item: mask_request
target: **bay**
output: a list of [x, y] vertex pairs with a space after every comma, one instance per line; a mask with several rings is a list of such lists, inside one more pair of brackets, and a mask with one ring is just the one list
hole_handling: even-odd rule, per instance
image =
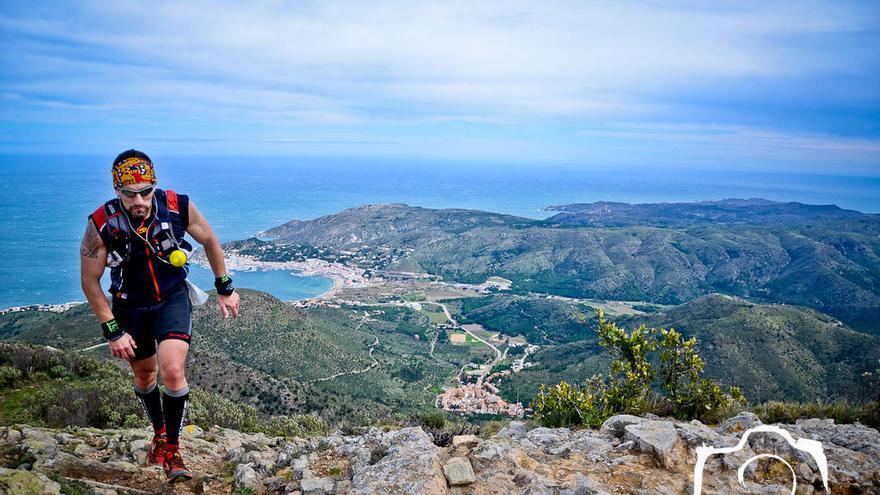
[[[469, 208], [543, 219], [552, 213], [543, 210], [547, 205], [599, 201], [618, 201], [634, 203], [692, 201], [758, 197], [771, 200], [836, 205], [865, 212], [880, 212], [880, 178], [825, 175], [657, 168], [619, 168], [573, 165], [423, 162], [344, 158], [339, 159], [275, 157], [153, 155], [161, 187], [189, 194], [223, 242], [246, 238], [293, 219], [310, 219], [364, 204], [400, 203], [431, 208]], [[0, 308], [33, 304], [54, 304], [84, 299], [79, 287], [79, 245], [88, 214], [113, 195], [109, 171], [113, 155], [0, 154]], [[317, 296], [333, 286], [328, 278], [294, 276], [288, 271], [259, 271], [234, 274], [237, 286], [263, 290], [287, 301]], [[194, 268], [193, 276], [202, 288], [211, 288], [210, 273], [205, 268]]]

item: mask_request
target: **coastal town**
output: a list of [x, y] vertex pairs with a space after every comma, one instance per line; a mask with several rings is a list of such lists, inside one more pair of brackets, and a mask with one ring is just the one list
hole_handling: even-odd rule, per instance
[[521, 403], [508, 403], [491, 390], [497, 392], [497, 388], [487, 385], [492, 388], [488, 391], [485, 385], [481, 386], [474, 384], [468, 384], [448, 389], [437, 396], [436, 406], [446, 411], [463, 413], [478, 414], [506, 415], [521, 418], [525, 415], [525, 409]]
[[[358, 250], [336, 252], [303, 246], [279, 246], [263, 243], [252, 243], [242, 248], [227, 248], [227, 266], [233, 271], [270, 270], [293, 270], [305, 275], [317, 275], [331, 278], [335, 284], [330, 290], [316, 297], [292, 302], [295, 307], [306, 308], [324, 307], [399, 306], [422, 312], [433, 306], [439, 318], [431, 323], [434, 333], [431, 352], [442, 334], [452, 346], [459, 346], [464, 350], [473, 345], [484, 346], [491, 350], [493, 356], [486, 362], [466, 363], [455, 377], [456, 386], [446, 386], [435, 398], [436, 407], [453, 413], [500, 415], [522, 418], [531, 411], [522, 403], [504, 401], [493, 381], [534, 365], [527, 359], [539, 348], [519, 338], [512, 338], [488, 331], [475, 324], [460, 325], [441, 301], [407, 301], [404, 297], [408, 289], [432, 287], [441, 294], [478, 296], [510, 288], [510, 281], [499, 277], [491, 277], [481, 284], [445, 283], [439, 277], [427, 274], [381, 269], [399, 254], [392, 251]], [[388, 293], [397, 295], [380, 302], [373, 298], [376, 287], [389, 288]], [[512, 350], [516, 357], [508, 355]]]

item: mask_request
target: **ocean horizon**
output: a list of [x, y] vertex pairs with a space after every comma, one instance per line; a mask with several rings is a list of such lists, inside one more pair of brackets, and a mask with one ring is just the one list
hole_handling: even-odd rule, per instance
[[[868, 213], [880, 213], [880, 178], [751, 171], [728, 171], [662, 168], [617, 168], [487, 163], [439, 162], [343, 158], [336, 159], [276, 157], [207, 157], [154, 155], [160, 187], [188, 194], [209, 221], [222, 242], [244, 239], [294, 219], [307, 220], [365, 204], [401, 203], [430, 208], [467, 208], [541, 219], [553, 214], [543, 209], [551, 205], [605, 201], [638, 203], [706, 201], [730, 198], [758, 198], [814, 204], [831, 204]], [[112, 155], [0, 154], [0, 248], [5, 255], [0, 260], [0, 279], [4, 281], [0, 297], [0, 309], [35, 304], [55, 304], [85, 300], [79, 288], [79, 244], [89, 213], [113, 196], [109, 171]], [[328, 277], [303, 277], [285, 270], [233, 273], [237, 286], [262, 290], [286, 301], [318, 296], [333, 286]], [[211, 288], [211, 274], [207, 268], [193, 267], [192, 278], [205, 288]]]

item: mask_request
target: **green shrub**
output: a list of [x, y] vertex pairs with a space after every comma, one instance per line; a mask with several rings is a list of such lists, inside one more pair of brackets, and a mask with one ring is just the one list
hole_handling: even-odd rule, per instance
[[303, 415], [285, 416], [272, 416], [258, 423], [256, 430], [261, 431], [272, 436], [296, 437], [313, 436], [319, 434], [327, 430], [327, 424], [318, 417], [310, 415]]
[[658, 333], [660, 338], [659, 372], [661, 383], [666, 399], [670, 401], [673, 415], [679, 419], [700, 419], [706, 422], [716, 422], [745, 403], [745, 398], [739, 387], [730, 387], [727, 393], [723, 392], [718, 384], [711, 380], [700, 376], [704, 369], [704, 362], [696, 351], [696, 338], [685, 340], [681, 334], [673, 329], [660, 329]]
[[651, 353], [657, 349], [657, 343], [653, 337], [656, 331], [648, 329], [643, 325], [628, 333], [611, 322], [606, 322], [602, 309], [597, 309], [599, 342], [613, 356], [607, 387], [601, 387], [603, 407], [602, 411], [611, 414], [623, 412], [637, 414], [644, 412], [646, 402], [650, 393], [650, 386], [655, 374], [650, 362]]
[[56, 364], [49, 369], [47, 373], [50, 377], [55, 378], [61, 378], [68, 375], [68, 369], [64, 366], [60, 364]]
[[91, 426], [100, 428], [125, 427], [133, 424], [146, 424], [142, 410], [132, 396], [130, 379], [119, 372], [114, 375], [109, 375], [99, 380], [77, 381], [65, 379], [48, 386], [37, 388], [22, 400], [23, 413], [29, 422], [54, 427], [77, 426]]
[[874, 427], [880, 427], [880, 412], [876, 403], [856, 404], [844, 401], [829, 403], [817, 402], [789, 402], [772, 401], [753, 407], [753, 412], [765, 423], [784, 423], [793, 424], [799, 419], [816, 418], [831, 419], [840, 424], [859, 422]]
[[[600, 345], [606, 348], [613, 359], [607, 376], [595, 375], [582, 386], [562, 382], [550, 388], [543, 385], [531, 405], [542, 423], [548, 426], [565, 426], [574, 424], [597, 426], [610, 416], [621, 413], [640, 414], [647, 412], [670, 414], [680, 419], [699, 419], [706, 422], [715, 422], [737, 412], [746, 401], [739, 388], [732, 387], [725, 393], [717, 383], [701, 376], [704, 364], [697, 351], [695, 337], [685, 341], [681, 334], [672, 329], [648, 329], [643, 325], [629, 332], [605, 320], [602, 309], [595, 309], [598, 320], [597, 334]], [[661, 395], [652, 390], [652, 385], [665, 393]]]
[[235, 403], [216, 394], [199, 390], [192, 391], [188, 418], [189, 422], [207, 429], [215, 425], [250, 433], [257, 432], [262, 432], [272, 436], [283, 436], [287, 437], [316, 435], [327, 430], [327, 424], [318, 417], [310, 415], [278, 416], [263, 416], [253, 406]]
[[259, 417], [257, 410], [252, 406], [235, 403], [216, 394], [206, 392], [199, 390], [194, 390], [190, 396], [189, 412], [188, 421], [203, 428], [209, 428], [214, 425], [246, 432], [252, 432], [256, 430]]
[[446, 419], [443, 413], [439, 411], [431, 411], [419, 415], [415, 418], [417, 422], [429, 428], [443, 429], [446, 425]]
[[13, 387], [20, 381], [22, 377], [22, 373], [19, 369], [9, 366], [4, 365], [0, 367], [0, 387]]
[[541, 386], [531, 405], [540, 419], [541, 423], [549, 427], [559, 427], [577, 424], [596, 426], [606, 419], [604, 403], [605, 396], [597, 395], [588, 387], [581, 387], [563, 381], [552, 387]]

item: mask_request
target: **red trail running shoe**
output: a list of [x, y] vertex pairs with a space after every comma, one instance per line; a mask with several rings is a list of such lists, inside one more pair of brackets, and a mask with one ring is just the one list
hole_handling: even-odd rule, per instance
[[148, 461], [149, 465], [161, 465], [164, 463], [167, 440], [166, 434], [162, 432], [154, 435], [151, 445], [151, 448], [148, 457]]
[[170, 444], [166, 444], [165, 457], [163, 467], [169, 482], [172, 483], [192, 479], [192, 474], [190, 471], [185, 465], [177, 447]]

